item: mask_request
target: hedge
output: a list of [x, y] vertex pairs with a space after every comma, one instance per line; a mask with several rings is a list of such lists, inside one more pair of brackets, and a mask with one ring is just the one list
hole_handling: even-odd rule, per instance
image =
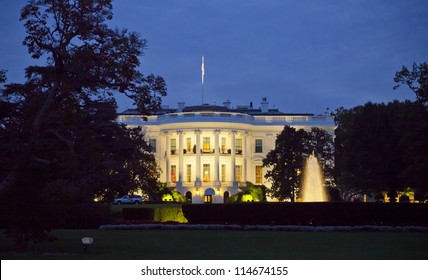
[[225, 204], [200, 204], [182, 205], [183, 212], [189, 223], [196, 224], [227, 224], [250, 225], [301, 225], [324, 226], [346, 226], [369, 225], [410, 226], [428, 226], [428, 204], [402, 203], [354, 203], [338, 202], [316, 203], [259, 203]]
[[123, 219], [126, 221], [136, 221], [157, 222], [176, 222], [183, 223], [187, 222], [187, 221], [182, 212], [181, 207], [163, 207], [161, 208], [123, 208], [122, 211]]

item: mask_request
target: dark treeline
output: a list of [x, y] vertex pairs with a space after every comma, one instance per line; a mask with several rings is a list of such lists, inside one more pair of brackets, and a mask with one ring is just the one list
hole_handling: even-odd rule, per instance
[[414, 64], [412, 71], [403, 66], [401, 71], [397, 72], [394, 80], [397, 84], [396, 88], [402, 84], [408, 86], [416, 95], [416, 101], [393, 102], [379, 104], [369, 103], [349, 109], [340, 108], [336, 112], [336, 122], [338, 126], [336, 130], [335, 149], [335, 175], [336, 183], [343, 196], [348, 199], [356, 194], [365, 193], [375, 195], [386, 192], [393, 202], [398, 192], [414, 191], [416, 200], [425, 200], [428, 190], [427, 176], [428, 172], [428, 117], [427, 102], [428, 68], [426, 63]]

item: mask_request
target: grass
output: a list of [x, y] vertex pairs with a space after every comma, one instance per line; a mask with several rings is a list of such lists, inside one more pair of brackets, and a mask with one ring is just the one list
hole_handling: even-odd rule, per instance
[[[12, 243], [0, 235], [0, 259], [95, 259], [102, 260], [113, 259], [117, 260], [132, 259], [180, 260], [193, 259], [280, 259], [303, 260], [319, 259], [330, 260], [365, 260], [428, 259], [428, 233], [418, 232], [284, 232], [260, 231], [172, 230], [55, 230], [54, 233], [59, 239], [52, 243], [32, 244], [27, 252], [16, 251]], [[84, 254], [80, 241], [83, 236], [92, 236], [96, 243]]]

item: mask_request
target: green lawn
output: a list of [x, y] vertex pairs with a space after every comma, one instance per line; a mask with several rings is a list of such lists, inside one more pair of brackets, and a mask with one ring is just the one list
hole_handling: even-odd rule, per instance
[[[54, 230], [59, 240], [52, 243], [32, 244], [28, 252], [17, 252], [11, 243], [1, 235], [0, 240], [0, 259], [150, 259], [285, 259], [300, 260], [321, 259], [338, 260], [336, 259], [353, 260], [378, 259], [382, 260], [401, 259], [428, 259], [428, 233], [396, 232], [290, 232], [256, 231], [178, 230]], [[79, 241], [84, 236], [93, 236], [95, 243], [85, 255]]]

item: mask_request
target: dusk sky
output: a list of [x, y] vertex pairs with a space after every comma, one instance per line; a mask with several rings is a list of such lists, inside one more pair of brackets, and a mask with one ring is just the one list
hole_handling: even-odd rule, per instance
[[[428, 61], [428, 0], [356, 0], [350, 1], [244, 0], [117, 0], [113, 2], [114, 19], [109, 25], [138, 32], [148, 41], [148, 48], [142, 58], [141, 71], [146, 74], [152, 73], [164, 77], [169, 91], [164, 103], [176, 108], [178, 101], [184, 101], [188, 105], [198, 105], [202, 103], [201, 88], [201, 56], [205, 57], [204, 103], [221, 105], [228, 98], [234, 105], [247, 105], [252, 101], [257, 108], [262, 98], [266, 97], [271, 108], [277, 108], [286, 113], [323, 113], [328, 106], [331, 110], [341, 107], [348, 108], [368, 102], [388, 102], [394, 100], [414, 99], [414, 94], [405, 88], [394, 92], [393, 75], [403, 66]], [[24, 82], [24, 68], [32, 64], [41, 64], [45, 61], [32, 61], [22, 43], [25, 33], [19, 14], [26, 1], [22, 0], [0, 0], [0, 69], [7, 69], [8, 82]], [[120, 112], [132, 106], [132, 102], [122, 98], [118, 100]]]

